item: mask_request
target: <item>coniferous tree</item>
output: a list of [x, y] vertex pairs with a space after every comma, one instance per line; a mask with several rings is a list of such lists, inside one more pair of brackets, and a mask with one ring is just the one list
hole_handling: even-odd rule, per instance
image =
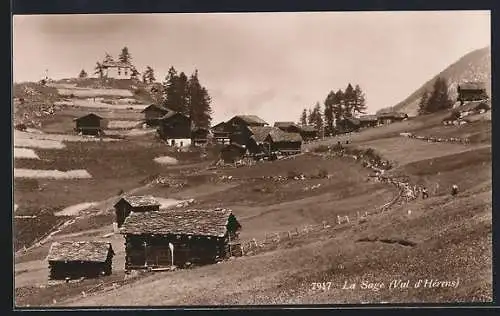
[[429, 94], [427, 90], [425, 90], [421, 97], [419, 101], [418, 109], [418, 113], [419, 115], [423, 115], [428, 113], [427, 110], [428, 102], [429, 98]]
[[354, 113], [354, 109], [355, 97], [354, 89], [350, 83], [349, 83], [344, 92], [344, 116], [347, 117], [352, 117]]
[[365, 94], [364, 94], [359, 85], [356, 85], [354, 89], [354, 97], [353, 112], [356, 113], [361, 114], [365, 114], [367, 109], [366, 102]]
[[138, 79], [138, 77], [140, 74], [138, 70], [133, 66], [132, 65], [131, 72], [131, 79], [135, 79], [134, 80]]
[[198, 76], [198, 70], [194, 70], [196, 71], [190, 76], [188, 83], [187, 105], [188, 111], [188, 115], [190, 116], [193, 127], [209, 128], [212, 118], [211, 98], [208, 93], [207, 89], [200, 84]]
[[453, 105], [448, 93], [448, 86], [446, 81], [444, 78], [438, 77], [434, 83], [433, 87], [433, 91], [429, 97], [426, 108], [426, 113], [433, 113], [442, 110], [451, 108]]
[[313, 115], [313, 119], [312, 123], [315, 127], [317, 130], [321, 132], [323, 129], [323, 119], [319, 102], [317, 102], [314, 107], [312, 111]]
[[339, 89], [335, 94], [335, 101], [336, 101], [333, 106], [333, 115], [335, 119], [335, 122], [338, 123], [344, 116], [344, 95], [343, 91]]
[[94, 74], [100, 76], [98, 77], [102, 79], [104, 76], [104, 72], [102, 64], [98, 62], [96, 62], [96, 65], [94, 69], [95, 70]]
[[82, 69], [78, 76], [78, 78], [83, 79], [87, 78], [88, 76], [87, 72], [83, 69]]
[[300, 119], [300, 124], [303, 125], [307, 125], [307, 110], [305, 109], [303, 109]]
[[314, 116], [313, 112], [311, 108], [309, 108], [308, 111], [307, 121], [308, 125], [313, 125], [314, 121]]
[[[188, 104], [189, 92], [189, 84], [188, 79], [185, 73], [183, 72], [182, 71], [176, 79], [175, 84], [175, 98], [178, 105], [179, 110], [181, 113], [189, 116], [190, 112]], [[196, 75], [197, 77], [197, 73], [196, 71]]]
[[104, 63], [109, 63], [114, 61], [112, 56], [108, 53], [105, 53]]
[[119, 56], [119, 61], [126, 64], [131, 64], [132, 57], [131, 56], [129, 52], [128, 47], [124, 46], [126, 47], [123, 47]]
[[176, 98], [177, 82], [178, 75], [177, 72], [173, 66], [171, 66], [168, 71], [167, 75], [163, 84], [164, 94], [164, 106], [175, 111], [181, 111], [182, 109], [177, 102]]
[[324, 103], [325, 108], [324, 109], [325, 128], [327, 131], [327, 133], [332, 133], [334, 128], [334, 107], [337, 101], [336, 99], [336, 95], [334, 91], [330, 91], [325, 100]]
[[147, 65], [146, 69], [143, 74], [142, 78], [144, 83], [149, 84], [151, 84], [155, 82], [156, 80], [154, 73], [154, 71], [152, 67], [148, 66]]

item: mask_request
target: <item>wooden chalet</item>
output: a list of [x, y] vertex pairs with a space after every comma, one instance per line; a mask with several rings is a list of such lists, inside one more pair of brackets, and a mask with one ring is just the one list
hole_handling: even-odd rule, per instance
[[360, 122], [360, 127], [363, 128], [376, 127], [378, 124], [378, 119], [376, 115], [363, 115], [358, 118]]
[[170, 146], [181, 146], [179, 147], [189, 146], [191, 142], [191, 121], [189, 117], [183, 114], [173, 111], [171, 111], [159, 119], [158, 128], [158, 133], [161, 139], [165, 140]]
[[220, 152], [220, 158], [226, 163], [234, 163], [239, 160], [243, 158], [246, 152], [246, 149], [244, 145], [241, 145], [236, 143], [232, 143], [223, 147]]
[[458, 85], [457, 89], [458, 95], [457, 99], [462, 103], [468, 101], [479, 101], [488, 99], [488, 97], [485, 82], [467, 82]]
[[231, 255], [229, 247], [231, 240], [237, 239], [237, 231], [242, 227], [230, 210], [217, 209], [213, 210], [175, 210], [161, 212], [133, 213], [126, 219], [121, 231], [125, 239], [125, 270], [156, 268], [166, 268], [173, 266], [182, 267], [190, 264], [201, 264], [214, 263]]
[[114, 253], [111, 243], [99, 241], [62, 241], [52, 243], [47, 258], [50, 273], [49, 278], [53, 280], [71, 279], [75, 279], [83, 277], [90, 278], [112, 274], [112, 260]]
[[226, 122], [221, 122], [211, 128], [212, 135], [215, 142], [221, 144], [229, 144], [230, 142], [230, 136], [231, 132], [228, 128]]
[[314, 140], [319, 138], [319, 132], [314, 126], [310, 125], [304, 125], [300, 126], [300, 134], [304, 142]]
[[141, 111], [141, 113], [144, 113], [145, 117], [144, 119], [146, 124], [150, 126], [157, 126], [159, 122], [159, 119], [164, 116], [169, 112], [172, 111], [167, 108], [160, 105], [152, 104], [151, 104]]
[[274, 129], [279, 129], [274, 127], [268, 126], [248, 126], [244, 134], [246, 138], [244, 144], [250, 153], [254, 155], [263, 153], [270, 154], [270, 148], [266, 140], [270, 132]]
[[191, 143], [195, 146], [204, 146], [208, 144], [210, 135], [210, 129], [206, 128], [199, 127], [195, 128], [191, 131]]
[[295, 123], [290, 121], [284, 121], [282, 122], [275, 122], [274, 127], [276, 127], [285, 132], [294, 133], [299, 133], [301, 132], [301, 128]]
[[151, 196], [124, 196], [117, 201], [114, 206], [116, 216], [116, 220], [118, 227], [122, 226], [126, 218], [133, 212], [144, 212], [159, 211], [160, 203], [156, 199]]
[[102, 135], [103, 131], [102, 122], [103, 118], [93, 113], [91, 113], [74, 119], [75, 125], [75, 131], [79, 134], [86, 135], [90, 135], [97, 136]]
[[264, 142], [269, 146], [270, 152], [275, 153], [277, 152], [283, 155], [291, 155], [300, 153], [302, 144], [302, 138], [299, 133], [293, 133], [285, 132], [278, 128], [272, 128], [266, 137]]
[[248, 127], [257, 127], [268, 126], [268, 123], [267, 123], [256, 115], [236, 115], [226, 123], [226, 128], [230, 133], [230, 142], [235, 142], [243, 145], [248, 141], [249, 135], [248, 131]]
[[404, 120], [408, 118], [408, 116], [406, 113], [396, 112], [389, 112], [385, 113], [382, 113], [378, 115], [377, 116], [378, 120], [378, 124], [382, 125], [386, 124], [390, 124], [395, 122], [399, 122]]
[[340, 120], [337, 123], [337, 132], [341, 134], [344, 133], [356, 132], [357, 131], [361, 128], [361, 122], [359, 119], [355, 118], [348, 117]]

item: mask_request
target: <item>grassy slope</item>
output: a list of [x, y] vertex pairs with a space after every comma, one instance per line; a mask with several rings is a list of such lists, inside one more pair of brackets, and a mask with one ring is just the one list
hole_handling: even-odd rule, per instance
[[[407, 159], [393, 172], [408, 175], [415, 182], [427, 184], [430, 188], [437, 182], [441, 188], [426, 201], [418, 200], [379, 216], [370, 218], [369, 222], [346, 230], [307, 236], [284, 245], [275, 251], [187, 271], [154, 275], [112, 291], [82, 299], [78, 294], [64, 304], [83, 305], [252, 304], [291, 303], [340, 303], [345, 302], [487, 300], [491, 295], [491, 158], [488, 148], [464, 151], [464, 145], [452, 145], [446, 150], [428, 143], [402, 143], [395, 147], [387, 138], [407, 129], [422, 131], [436, 126], [434, 116], [359, 133], [350, 138], [357, 145], [369, 145], [398, 157], [408, 157], [407, 150], [418, 145], [419, 159]], [[350, 161], [322, 160], [308, 155], [294, 160], [269, 163], [249, 168], [230, 169], [202, 177], [191, 177], [190, 184], [185, 189], [147, 188], [143, 191], [163, 195], [185, 197], [196, 191], [199, 208], [221, 204], [233, 208], [243, 224], [242, 238], [261, 237], [267, 233], [289, 229], [309, 223], [318, 223], [324, 219], [333, 220], [337, 215], [352, 214], [383, 204], [392, 197], [393, 190], [382, 185], [366, 182], [368, 172]], [[458, 289], [381, 290], [377, 292], [362, 290], [348, 291], [337, 289], [346, 280], [358, 281], [362, 279], [387, 283], [394, 278], [419, 278], [450, 279], [459, 276], [463, 278]], [[248, 178], [294, 171], [312, 175], [317, 173], [324, 168], [335, 177], [331, 179], [296, 181], [277, 184], [273, 182]], [[48, 304], [56, 289], [32, 289], [24, 288], [17, 291], [32, 291], [28, 296], [18, 296], [20, 304]], [[380, 242], [355, 242], [362, 237], [392, 238], [409, 240], [416, 243], [415, 248]], [[46, 271], [39, 265], [25, 261], [27, 266], [39, 270], [24, 275], [27, 283], [45, 279]], [[117, 235], [116, 244], [115, 272], [119, 274], [122, 266], [123, 248], [121, 239]], [[333, 281], [332, 290], [323, 293], [311, 291], [311, 282]], [[447, 189], [451, 183], [459, 183], [462, 193], [457, 199], [449, 199]], [[322, 182], [322, 187], [315, 191], [303, 192], [302, 187]], [[226, 183], [217, 180], [221, 174], [232, 175], [236, 180]], [[29, 259], [40, 260], [46, 253], [46, 249]], [[117, 155], [112, 161], [124, 162]], [[324, 142], [334, 144], [337, 138]], [[90, 234], [77, 238], [92, 238]], [[207, 294], [206, 288], [214, 289]]]

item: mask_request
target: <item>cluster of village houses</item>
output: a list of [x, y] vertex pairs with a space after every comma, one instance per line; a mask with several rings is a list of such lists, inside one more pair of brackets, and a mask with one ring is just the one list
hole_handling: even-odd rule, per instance
[[[160, 203], [151, 196], [122, 196], [115, 205], [116, 224], [125, 240], [125, 270], [144, 269], [169, 269], [173, 266], [184, 267], [193, 264], [212, 263], [232, 256], [231, 246], [238, 242], [238, 230], [242, 228], [230, 210], [221, 209], [207, 210], [160, 210]], [[171, 146], [206, 145], [210, 140], [224, 145], [221, 151], [222, 160], [233, 161], [248, 153], [255, 154], [277, 152], [286, 155], [300, 152], [302, 142], [317, 139], [320, 132], [311, 126], [301, 126], [292, 122], [276, 122], [272, 127], [256, 115], [238, 115], [209, 129], [192, 129], [190, 119], [186, 116], [158, 105], [150, 105], [143, 110], [146, 124], [157, 127], [159, 136]], [[114, 253], [110, 243], [101, 241], [64, 241], [53, 243], [49, 251], [48, 259], [51, 279], [67, 279], [112, 274], [112, 260]], [[458, 100], [452, 117], [442, 120], [445, 125], [450, 120], [455, 122], [466, 116], [487, 111], [492, 107], [483, 84], [466, 83], [458, 87]], [[352, 126], [351, 131], [407, 119], [407, 115], [399, 113], [387, 113], [376, 116], [367, 116], [347, 120], [344, 126]], [[98, 133], [102, 130], [100, 124], [101, 118], [94, 114], [89, 114], [84, 117], [76, 120], [76, 128], [83, 133]]]

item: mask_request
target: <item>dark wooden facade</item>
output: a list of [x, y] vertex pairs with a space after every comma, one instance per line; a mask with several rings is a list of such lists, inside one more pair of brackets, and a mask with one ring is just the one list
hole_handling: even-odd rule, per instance
[[[229, 225], [232, 214], [228, 210], [171, 210], [163, 212], [133, 213], [126, 221], [122, 230], [125, 240], [125, 270], [156, 268], [167, 268], [172, 266], [183, 267], [189, 264], [206, 264], [213, 263], [226, 258], [230, 255], [229, 246], [230, 239], [235, 239], [235, 232], [242, 227], [236, 220], [237, 227]], [[172, 258], [172, 250], [169, 245], [173, 245], [173, 261]]]
[[167, 114], [170, 110], [162, 106], [154, 104], [151, 104], [143, 110], [140, 112], [145, 114], [145, 116], [144, 120], [147, 125], [152, 126], [157, 126], [160, 118]]
[[300, 135], [301, 129], [298, 125], [293, 122], [275, 122], [274, 127], [276, 127], [285, 132], [292, 133], [299, 133]]
[[344, 118], [346, 119], [342, 119], [337, 122], [337, 132], [341, 134], [344, 133], [356, 132], [357, 131], [361, 128], [360, 120], [353, 118]]
[[378, 120], [377, 116], [373, 115], [365, 115], [367, 116], [363, 116], [359, 117], [360, 125], [361, 128], [365, 128], [376, 127], [378, 124]]
[[180, 113], [171, 111], [160, 119], [159, 120], [158, 132], [160, 137], [165, 140], [174, 139], [191, 139], [191, 121], [189, 117]]
[[191, 143], [195, 146], [204, 146], [208, 144], [210, 135], [210, 130], [206, 128], [196, 128], [192, 130], [191, 135]]
[[93, 113], [91, 113], [84, 116], [74, 119], [75, 123], [75, 131], [84, 135], [89, 135], [98, 136], [102, 134], [103, 130], [102, 126], [102, 122], [103, 118]]
[[229, 144], [230, 140], [231, 131], [227, 128], [227, 126], [226, 122], [222, 122], [212, 127], [211, 131], [212, 131], [213, 138], [216, 143], [223, 144]]
[[56, 280], [84, 278], [93, 278], [112, 274], [112, 261], [114, 253], [110, 243], [94, 241], [83, 241], [79, 242], [65, 241], [63, 242], [57, 242], [53, 243], [49, 251], [48, 259], [49, 267], [49, 279]]
[[299, 133], [290, 133], [284, 132], [280, 130], [278, 131], [272, 130], [266, 137], [264, 142], [269, 148], [271, 153], [275, 153], [277, 152], [283, 155], [291, 155], [301, 153], [302, 139]]
[[457, 89], [458, 95], [457, 99], [461, 102], [470, 101], [477, 101], [489, 99], [488, 98], [486, 87], [484, 82], [472, 82], [468, 83], [459, 84]]
[[221, 158], [225, 163], [233, 163], [239, 160], [245, 155], [246, 149], [244, 146], [236, 143], [231, 144], [227, 145], [226, 146], [222, 148], [220, 152]]
[[377, 116], [378, 120], [378, 124], [383, 125], [390, 124], [396, 122], [400, 122], [408, 118], [408, 115], [405, 113], [395, 112], [392, 112], [388, 113], [382, 113], [378, 115]]
[[319, 131], [313, 126], [300, 126], [300, 134], [304, 142], [305, 141], [311, 141], [317, 139], [319, 136]]
[[138, 196], [122, 197], [114, 206], [115, 210], [116, 220], [118, 227], [122, 226], [126, 218], [133, 212], [142, 212], [159, 211], [160, 203], [151, 197]]

